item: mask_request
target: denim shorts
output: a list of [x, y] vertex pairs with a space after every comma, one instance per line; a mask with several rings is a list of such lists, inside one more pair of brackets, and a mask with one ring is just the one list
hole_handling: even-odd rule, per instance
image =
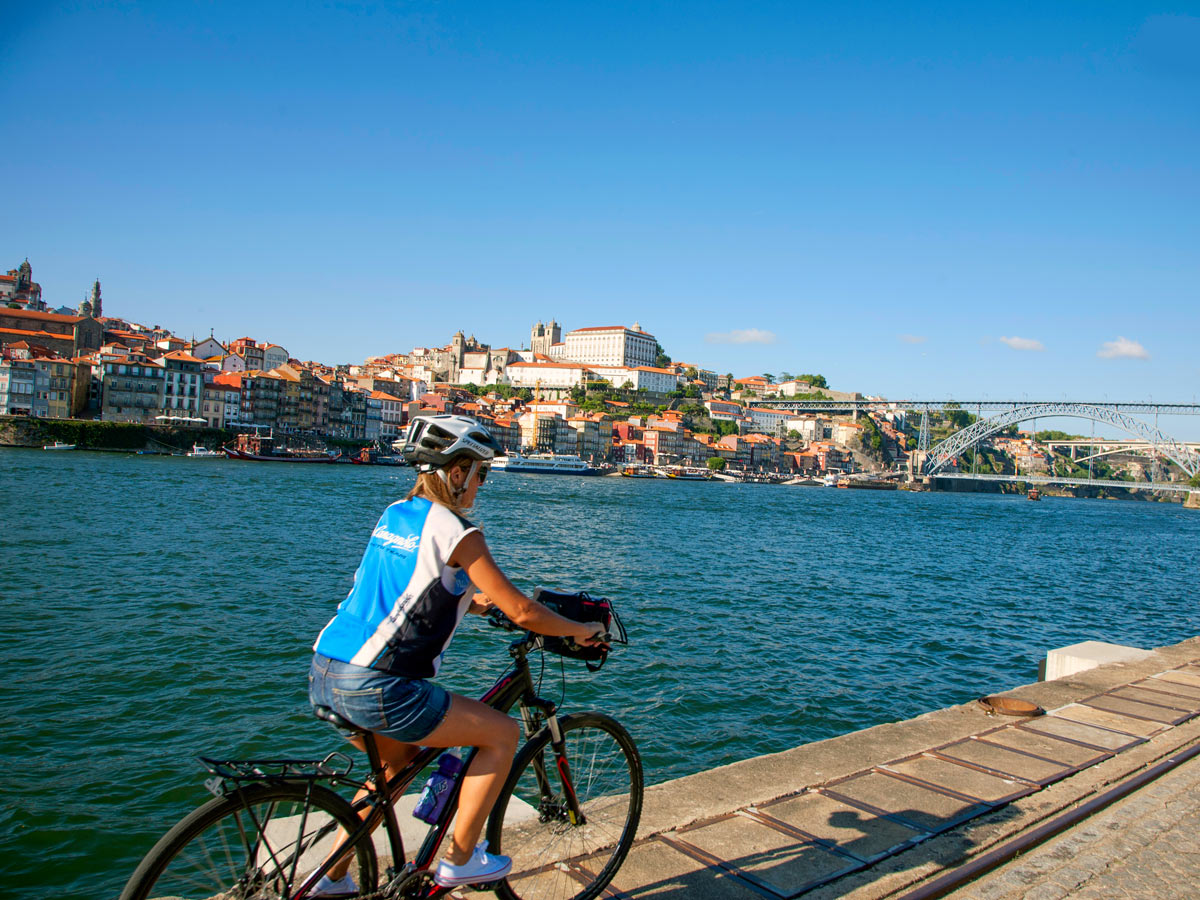
[[450, 706], [451, 695], [442, 687], [421, 679], [409, 679], [328, 658], [315, 652], [309, 674], [309, 695], [311, 704], [330, 707], [341, 716], [363, 729], [384, 735], [404, 743], [418, 743], [432, 732], [443, 720]]

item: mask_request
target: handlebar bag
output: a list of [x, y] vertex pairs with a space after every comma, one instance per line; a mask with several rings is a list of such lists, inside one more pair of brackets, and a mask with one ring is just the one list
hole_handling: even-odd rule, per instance
[[[559, 592], [537, 587], [532, 597], [563, 617], [579, 622], [601, 622], [610, 633], [613, 642], [626, 643], [626, 635], [611, 603], [607, 598], [595, 598], [585, 592]], [[564, 657], [583, 660], [591, 671], [598, 671], [607, 657], [608, 651], [600, 647], [580, 647], [565, 637], [543, 636], [543, 645], [546, 650]]]

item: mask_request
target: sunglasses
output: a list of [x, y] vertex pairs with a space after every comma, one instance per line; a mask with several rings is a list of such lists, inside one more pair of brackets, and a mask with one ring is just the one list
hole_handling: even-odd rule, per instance
[[487, 476], [490, 470], [490, 465], [479, 465], [477, 472], [478, 483], [481, 485], [485, 483]]

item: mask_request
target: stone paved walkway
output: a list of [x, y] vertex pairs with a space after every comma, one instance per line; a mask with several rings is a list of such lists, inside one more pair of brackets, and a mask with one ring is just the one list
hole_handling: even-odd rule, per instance
[[1192, 900], [1200, 895], [1200, 758], [1194, 758], [1135, 793], [994, 872], [948, 896], [955, 900], [1173, 900]]

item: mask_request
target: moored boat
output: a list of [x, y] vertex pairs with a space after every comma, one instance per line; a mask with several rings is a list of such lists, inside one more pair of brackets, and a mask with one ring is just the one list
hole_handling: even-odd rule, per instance
[[277, 447], [272, 436], [256, 434], [240, 434], [234, 447], [227, 446], [223, 448], [225, 455], [232, 459], [251, 461], [327, 464], [337, 462], [342, 454], [319, 450], [299, 450]]
[[77, 445], [54, 441], [54, 443], [42, 446], [44, 450], [75, 450]]
[[598, 475], [600, 470], [591, 466], [577, 455], [541, 453], [528, 455], [514, 454], [496, 458], [492, 463], [492, 470], [528, 474], [558, 474], [581, 475]]
[[362, 465], [405, 466], [406, 462], [402, 456], [384, 454], [375, 449], [368, 447], [364, 447], [350, 459], [353, 464]]
[[621, 477], [640, 478], [654, 478], [658, 477], [654, 471], [645, 466], [627, 465], [620, 470]]
[[1036, 487], [1029, 487], [1027, 494], [1027, 499], [1031, 501], [1040, 501], [1040, 490]]
[[712, 479], [712, 474], [710, 470], [693, 467], [679, 466], [675, 466], [666, 468], [666, 474], [668, 478], [679, 480], [692, 481], [706, 481]]
[[185, 455], [190, 458], [225, 458], [226, 454], [220, 450], [215, 450], [209, 449], [197, 443], [193, 445], [193, 449]]

